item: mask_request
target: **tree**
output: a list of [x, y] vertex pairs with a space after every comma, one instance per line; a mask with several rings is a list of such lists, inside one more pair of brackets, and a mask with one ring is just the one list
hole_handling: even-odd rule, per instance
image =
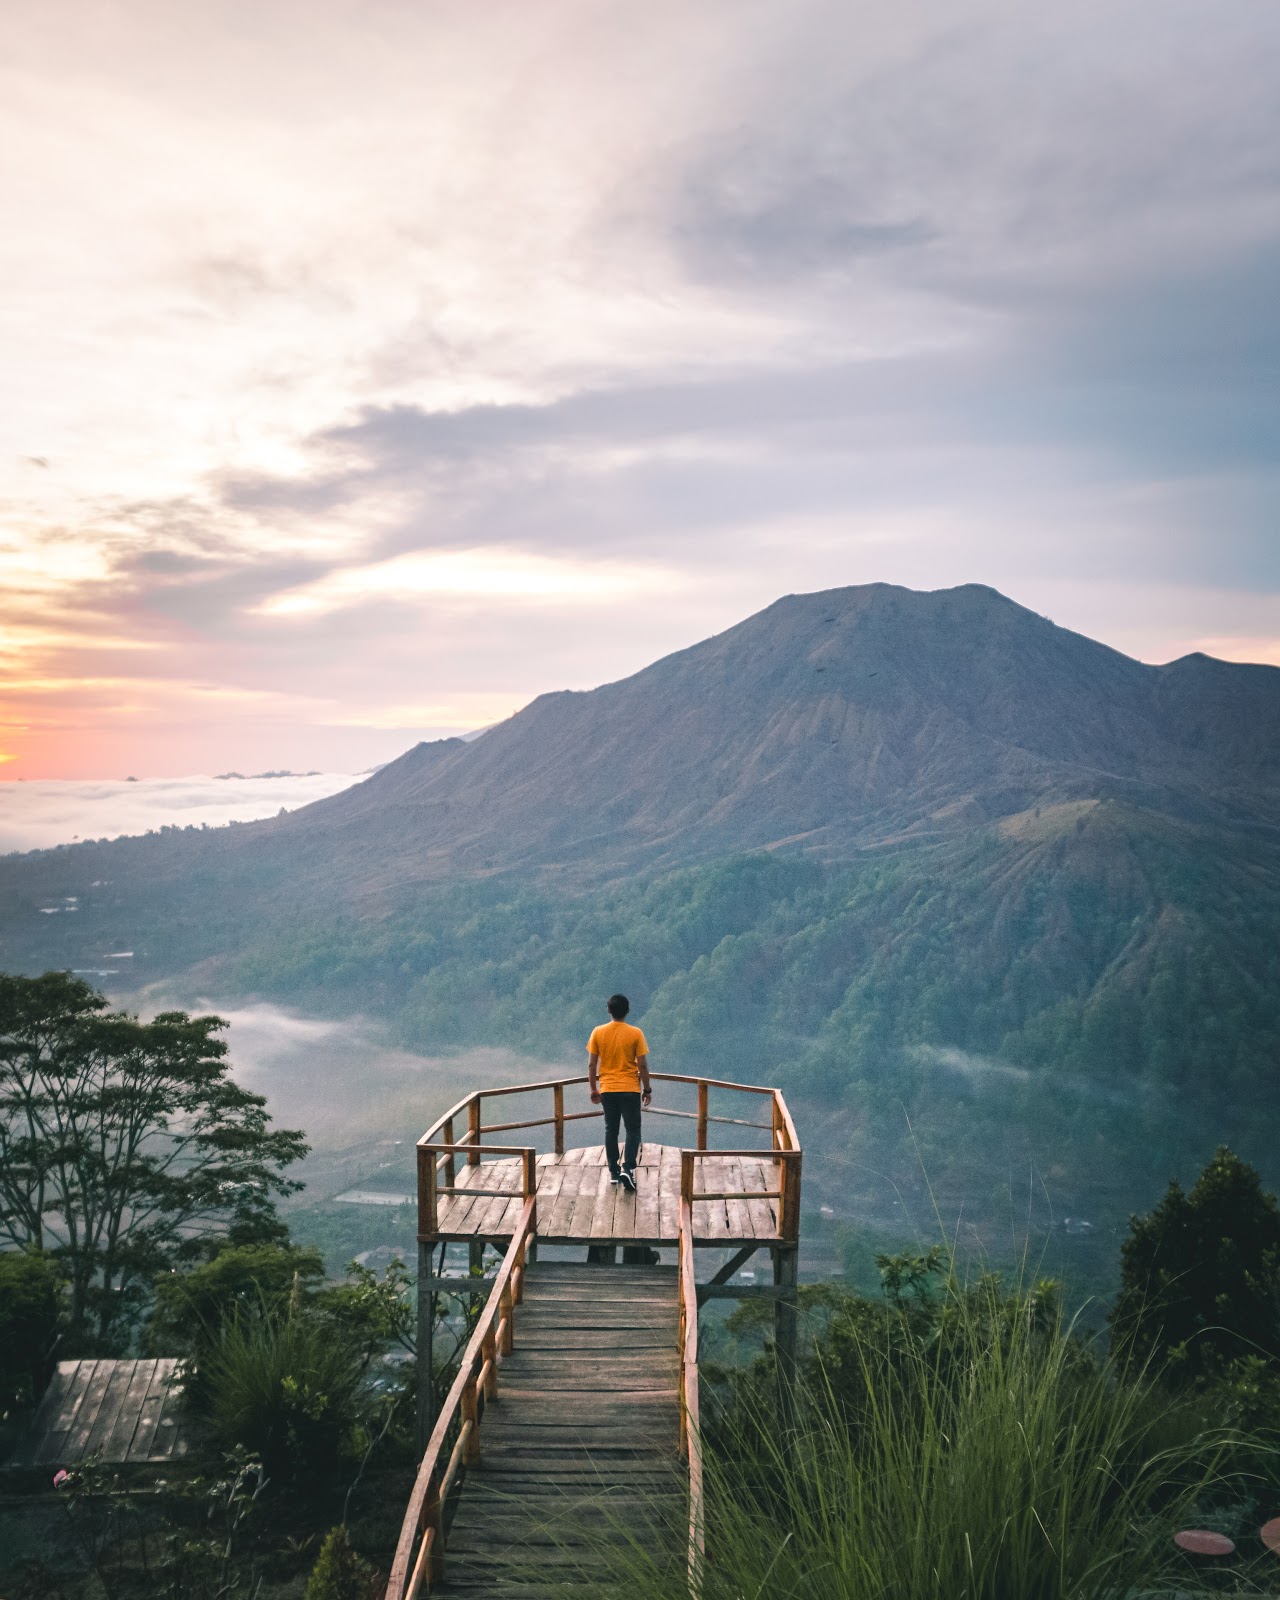
[[31, 1404], [38, 1400], [51, 1374], [64, 1284], [49, 1257], [35, 1251], [0, 1251], [0, 1414], [15, 1405]]
[[131, 1324], [157, 1272], [208, 1254], [211, 1236], [242, 1244], [285, 1237], [275, 1213], [275, 1198], [301, 1186], [282, 1171], [307, 1151], [300, 1131], [272, 1129], [263, 1099], [231, 1080], [220, 1018], [167, 1011], [148, 1023], [110, 1009], [104, 997], [68, 973], [48, 972], [38, 979], [0, 974], [0, 1236], [14, 1245], [46, 1250], [62, 1264], [70, 1283], [69, 1337], [109, 1348]]
[[1175, 1180], [1152, 1213], [1131, 1219], [1129, 1236], [1121, 1247], [1122, 1284], [1110, 1318], [1113, 1344], [1140, 1358], [1168, 1359], [1170, 1378], [1184, 1382], [1220, 1376], [1234, 1362], [1251, 1357], [1280, 1362], [1280, 1209], [1274, 1196], [1263, 1190], [1259, 1174], [1225, 1147], [1219, 1148], [1188, 1195]]
[[146, 1326], [146, 1344], [158, 1353], [195, 1355], [216, 1342], [223, 1321], [242, 1313], [277, 1314], [295, 1296], [304, 1295], [324, 1277], [324, 1265], [318, 1249], [271, 1241], [252, 1244], [228, 1245], [207, 1261], [198, 1263], [188, 1270], [162, 1273], [155, 1281], [155, 1302]]

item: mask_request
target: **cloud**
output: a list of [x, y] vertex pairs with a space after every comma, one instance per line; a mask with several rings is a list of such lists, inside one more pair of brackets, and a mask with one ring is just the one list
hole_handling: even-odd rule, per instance
[[337, 792], [360, 780], [349, 774], [315, 773], [274, 777], [193, 777], [174, 779], [105, 780], [92, 782], [51, 779], [0, 783], [0, 853], [36, 849], [76, 840], [135, 835], [166, 826], [214, 826], [272, 816], [282, 808], [292, 810]]
[[[6, 241], [5, 371], [22, 396], [22, 424], [0, 472], [0, 639], [18, 772], [193, 770], [212, 747], [221, 765], [363, 766], [388, 757], [407, 707], [457, 727], [468, 694], [507, 704], [619, 676], [794, 589], [884, 578], [924, 586], [977, 579], [1118, 646], [1149, 655], [1202, 637], [1275, 638], [1280, 491], [1280, 105], [1274, 93], [1280, 12], [1176, 0], [1088, 0], [1065, 11], [984, 0], [896, 9], [823, 0], [528, 6], [380, 5], [375, 24], [349, 0], [216, 2], [192, 18], [151, 0], [114, 19], [54, 0], [9, 27], [0, 142], [24, 154], [0, 172], [0, 204], [24, 222]], [[593, 627], [599, 606], [631, 603], [643, 627]]]

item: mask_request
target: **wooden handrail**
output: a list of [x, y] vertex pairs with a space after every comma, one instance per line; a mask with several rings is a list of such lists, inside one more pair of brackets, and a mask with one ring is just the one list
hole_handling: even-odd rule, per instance
[[702, 1443], [701, 1439], [698, 1373], [698, 1306], [694, 1264], [692, 1208], [688, 1200], [682, 1198], [679, 1215], [680, 1387], [680, 1447], [689, 1464], [689, 1509], [687, 1559], [688, 1586], [691, 1597], [700, 1595], [705, 1552], [705, 1530]]
[[[478, 1460], [478, 1434], [484, 1413], [478, 1398], [482, 1391], [487, 1401], [496, 1393], [496, 1368], [512, 1348], [514, 1307], [521, 1302], [527, 1245], [536, 1234], [536, 1196], [531, 1194], [524, 1201], [523, 1212], [428, 1442], [411, 1491], [384, 1600], [417, 1600], [443, 1572], [443, 1516], [447, 1497], [462, 1463]], [[438, 1465], [455, 1415], [461, 1419], [457, 1437], [443, 1474]]]
[[[560, 1091], [562, 1097], [564, 1088], [589, 1082], [585, 1074], [519, 1084], [490, 1087], [475, 1090], [454, 1105], [433, 1124], [421, 1138], [420, 1143], [432, 1142], [445, 1125], [465, 1115], [469, 1117], [472, 1104], [481, 1102], [485, 1099], [544, 1090]], [[772, 1086], [740, 1083], [701, 1077], [694, 1075], [653, 1071], [650, 1076], [653, 1081], [684, 1083], [716, 1089], [771, 1096], [780, 1101], [779, 1091]], [[793, 1124], [783, 1105], [782, 1113], [789, 1128], [793, 1147], [798, 1147]]]

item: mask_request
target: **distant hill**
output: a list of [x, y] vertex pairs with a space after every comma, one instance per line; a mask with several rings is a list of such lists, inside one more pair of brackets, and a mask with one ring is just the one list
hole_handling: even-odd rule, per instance
[[257, 994], [329, 1011], [373, 1011], [416, 1048], [504, 1042], [545, 1054], [577, 1046], [604, 993], [625, 985], [670, 1065], [781, 1077], [822, 1111], [813, 1124], [829, 1180], [853, 1187], [899, 1160], [905, 1112], [932, 1174], [979, 1212], [991, 1203], [990, 1165], [1032, 1154], [1067, 1187], [1141, 1182], [1229, 1137], [1263, 1163], [1280, 1096], [1280, 670], [1192, 656], [1154, 668], [1063, 629], [979, 585], [927, 593], [877, 584], [786, 598], [724, 633], [592, 692], [548, 694], [477, 739], [421, 744], [349, 790], [268, 822], [69, 847], [0, 860], [0, 967], [105, 970], [116, 987], [174, 974], [221, 996]]

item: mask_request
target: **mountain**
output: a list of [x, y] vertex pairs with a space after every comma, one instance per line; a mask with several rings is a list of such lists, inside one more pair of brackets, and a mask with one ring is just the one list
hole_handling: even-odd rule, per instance
[[[827, 863], [856, 860], [866, 850], [946, 840], [1034, 809], [1107, 799], [1173, 819], [1269, 837], [1280, 824], [1280, 669], [1192, 657], [1150, 667], [1054, 624], [980, 585], [924, 593], [878, 584], [787, 597], [725, 632], [595, 691], [546, 694], [478, 739], [423, 743], [342, 794], [264, 822], [200, 832], [190, 830], [0, 858], [0, 959], [16, 966], [69, 953], [77, 966], [99, 966], [103, 949], [161, 944], [178, 963], [222, 953], [256, 924], [314, 906], [378, 917], [410, 904], [417, 889], [511, 872], [574, 888], [762, 848], [801, 851]], [[75, 895], [76, 918], [49, 912]]]
[[730, 630], [593, 692], [548, 694], [477, 739], [421, 744], [346, 792], [267, 822], [71, 846], [0, 859], [0, 968], [76, 967], [126, 990], [164, 976], [186, 993], [265, 997], [329, 1014], [373, 1013], [414, 1050], [505, 1044], [558, 1060], [579, 1047], [605, 993], [624, 986], [667, 1067], [783, 1081], [806, 1109], [817, 1163], [807, 1189], [891, 1222], [889, 1193], [908, 1196], [924, 1161], [937, 1192], [994, 1228], [1014, 1168], [1048, 1175], [1061, 1202], [1144, 1206], [1172, 1169], [1189, 1172], [1225, 1137], [1269, 1171], [1280, 1096], [1280, 670], [1193, 657], [1150, 667], [1057, 626], [979, 585], [927, 593], [874, 585], [785, 598]]
[[1164, 667], [1150, 667], [1063, 629], [979, 585], [928, 593], [874, 585], [786, 598], [728, 631], [617, 683], [584, 693], [546, 694], [471, 745], [455, 739], [419, 746], [363, 784], [262, 829], [262, 834], [301, 851], [323, 837], [330, 871], [345, 872], [352, 888], [512, 868], [570, 867], [598, 877], [762, 847], [799, 846], [831, 859], [898, 835], [947, 832], [1040, 805], [1090, 798], [1121, 798], [1181, 816], [1280, 823], [1280, 669], [1229, 664], [1194, 655]]

